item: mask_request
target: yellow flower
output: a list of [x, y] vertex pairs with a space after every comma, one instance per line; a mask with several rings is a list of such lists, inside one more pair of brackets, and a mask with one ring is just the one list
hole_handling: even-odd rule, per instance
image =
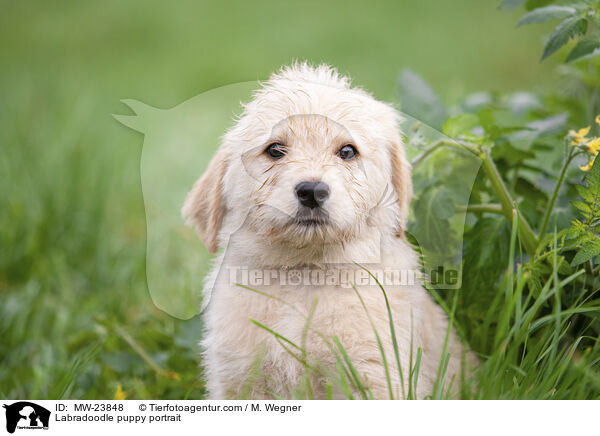
[[595, 119], [595, 122], [600, 125], [600, 115], [597, 115]]
[[594, 156], [598, 154], [600, 150], [600, 137], [595, 137], [590, 140], [590, 141], [586, 143], [586, 145], [588, 152], [593, 154]]
[[164, 371], [164, 375], [172, 380], [180, 380], [180, 376], [178, 373], [170, 371]]
[[574, 145], [578, 145], [583, 143], [587, 141], [586, 135], [589, 133], [591, 126], [588, 126], [588, 127], [580, 129], [577, 132], [573, 130], [569, 131], [569, 134], [572, 138], [571, 144]]
[[119, 383], [117, 386], [117, 389], [114, 396], [114, 400], [125, 400], [127, 396], [123, 390], [122, 387], [123, 386]]
[[594, 163], [595, 156], [591, 158], [587, 165], [578, 167], [581, 168], [579, 169], [585, 172], [589, 171], [592, 167]]

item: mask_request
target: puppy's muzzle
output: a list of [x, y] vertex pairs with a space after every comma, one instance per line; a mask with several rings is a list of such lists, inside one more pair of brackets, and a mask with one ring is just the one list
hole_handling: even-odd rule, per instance
[[329, 189], [328, 185], [320, 181], [315, 182], [302, 182], [295, 186], [295, 193], [301, 205], [311, 209], [314, 209], [322, 206], [329, 196]]

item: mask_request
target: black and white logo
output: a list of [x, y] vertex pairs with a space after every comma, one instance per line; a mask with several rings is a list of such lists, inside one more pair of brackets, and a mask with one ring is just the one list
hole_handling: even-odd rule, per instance
[[48, 430], [50, 417], [51, 412], [45, 408], [34, 403], [25, 401], [21, 401], [8, 405], [2, 405], [6, 410], [6, 430], [10, 433], [14, 433], [16, 429], [41, 429]]

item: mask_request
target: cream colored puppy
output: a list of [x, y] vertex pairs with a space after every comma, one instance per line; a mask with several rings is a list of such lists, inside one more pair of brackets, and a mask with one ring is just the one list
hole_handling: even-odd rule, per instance
[[[417, 258], [404, 236], [412, 190], [410, 166], [406, 159], [399, 130], [399, 115], [391, 105], [380, 102], [363, 90], [351, 87], [349, 80], [330, 67], [296, 64], [273, 75], [255, 94], [234, 126], [224, 136], [221, 146], [203, 176], [193, 185], [182, 211], [211, 252], [224, 248], [206, 282], [206, 295], [211, 298], [205, 314], [204, 356], [209, 394], [213, 399], [233, 398], [248, 394], [251, 398], [291, 397], [305, 386], [306, 368], [298, 360], [304, 349], [307, 360], [318, 369], [311, 372], [312, 397], [324, 398], [328, 389], [336, 396], [342, 396], [336, 372], [334, 336], [342, 343], [361, 381], [378, 398], [401, 398], [408, 390], [409, 355], [423, 349], [416, 394], [421, 398], [432, 392], [448, 326], [447, 317], [415, 278]], [[396, 362], [386, 303], [382, 291], [355, 262], [380, 275], [390, 303], [404, 381], [403, 387]], [[453, 385], [458, 386], [462, 347], [451, 332], [448, 350], [450, 354], [446, 382], [455, 377]], [[389, 387], [381, 353], [371, 320], [380, 337], [388, 364], [391, 383]], [[256, 324], [253, 319], [297, 345], [298, 349]], [[241, 287], [235, 283], [247, 284], [261, 293]], [[355, 283], [362, 302], [350, 283]]]

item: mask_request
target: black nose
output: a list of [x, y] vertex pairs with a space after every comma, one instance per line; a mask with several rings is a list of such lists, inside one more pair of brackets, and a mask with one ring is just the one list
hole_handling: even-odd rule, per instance
[[323, 205], [329, 196], [329, 188], [325, 183], [318, 181], [320, 182], [302, 182], [295, 186], [295, 192], [301, 205], [312, 209]]

